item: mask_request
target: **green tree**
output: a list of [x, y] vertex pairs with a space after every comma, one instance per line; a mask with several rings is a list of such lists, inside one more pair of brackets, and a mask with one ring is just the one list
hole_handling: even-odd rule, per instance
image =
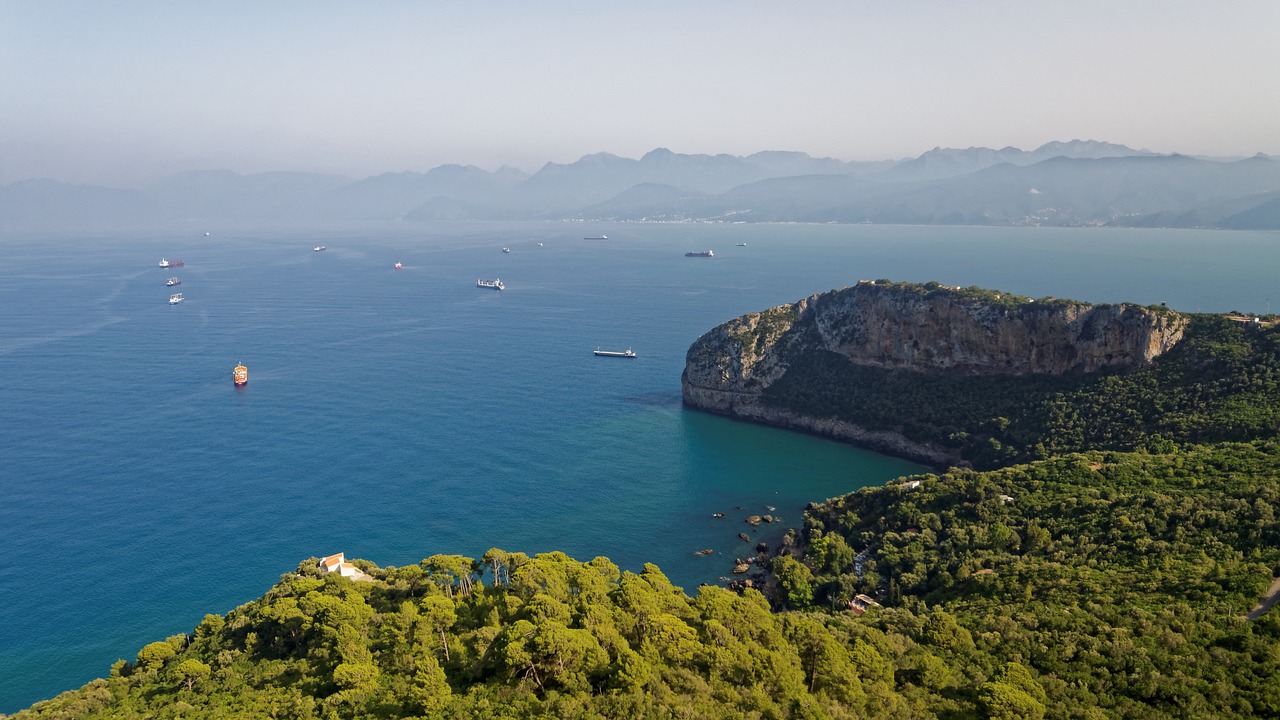
[[144, 670], [157, 670], [168, 660], [175, 657], [176, 653], [172, 645], [165, 641], [157, 641], [144, 646], [137, 655], [137, 665]]
[[922, 629], [921, 638], [926, 643], [952, 651], [961, 650], [971, 650], [974, 646], [971, 634], [959, 624], [955, 616], [947, 611], [934, 611], [926, 620]]
[[409, 693], [410, 702], [415, 712], [431, 715], [447, 705], [452, 695], [452, 691], [444, 671], [434, 658], [428, 657], [419, 661]]
[[812, 572], [807, 566], [789, 555], [780, 555], [773, 560], [772, 570], [776, 578], [784, 600], [789, 607], [796, 609], [806, 608], [812, 603], [814, 595], [814, 580]]
[[449, 649], [446, 631], [453, 626], [457, 619], [454, 603], [446, 598], [438, 596], [428, 596], [422, 600], [420, 611], [420, 622], [424, 623], [426, 627], [439, 634], [441, 647], [446, 661], [449, 661]]
[[982, 707], [987, 717], [996, 720], [1043, 720], [1046, 710], [1045, 704], [1018, 686], [1009, 683], [996, 681], [983, 684], [979, 696]]
[[180, 683], [190, 690], [199, 682], [208, 678], [211, 672], [210, 666], [194, 658], [187, 658], [176, 665], [173, 671], [174, 677]]

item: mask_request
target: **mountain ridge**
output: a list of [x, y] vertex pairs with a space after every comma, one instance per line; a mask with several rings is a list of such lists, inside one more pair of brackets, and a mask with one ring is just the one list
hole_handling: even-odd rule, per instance
[[[1219, 160], [1153, 152], [1100, 141], [1073, 140], [1047, 143], [1029, 152], [1016, 148], [934, 148], [915, 158], [889, 162], [850, 162], [789, 151], [763, 151], [744, 156], [676, 153], [661, 146], [634, 160], [605, 152], [589, 154], [571, 163], [547, 163], [531, 174], [507, 166], [491, 172], [471, 165], [442, 165], [428, 170], [385, 173], [358, 179], [326, 174], [284, 171], [243, 175], [226, 170], [198, 170], [176, 174], [136, 190], [28, 179], [0, 187], [0, 224], [16, 229], [73, 223], [136, 223], [183, 220], [280, 222], [451, 219], [750, 222], [1213, 227], [1228, 229], [1278, 229], [1280, 224], [1272, 193], [1280, 192], [1280, 162], [1262, 154], [1243, 159]], [[676, 193], [653, 193], [655, 186], [673, 187]]]

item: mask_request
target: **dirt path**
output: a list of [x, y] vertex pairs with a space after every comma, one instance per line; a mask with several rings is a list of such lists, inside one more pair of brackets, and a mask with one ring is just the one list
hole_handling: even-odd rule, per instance
[[1280, 598], [1280, 578], [1275, 578], [1268, 589], [1267, 593], [1262, 602], [1246, 615], [1246, 620], [1251, 621], [1255, 620], [1267, 612]]

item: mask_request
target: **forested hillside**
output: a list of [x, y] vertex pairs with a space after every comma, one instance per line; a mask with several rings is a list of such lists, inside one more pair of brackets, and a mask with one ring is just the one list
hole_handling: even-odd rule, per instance
[[764, 391], [763, 401], [767, 405], [815, 417], [832, 417], [871, 429], [898, 432], [912, 440], [958, 448], [962, 457], [977, 468], [990, 468], [1089, 449], [1167, 449], [1175, 443], [1247, 440], [1274, 437], [1280, 432], [1280, 327], [1217, 315], [1193, 314], [1181, 341], [1149, 366], [1134, 370], [1102, 370], [1094, 373], [1032, 374], [1017, 376], [970, 376], [890, 370], [853, 364], [836, 353], [817, 350], [790, 358], [788, 372]]
[[1245, 619], [1280, 572], [1280, 527], [1274, 514], [1280, 503], [1280, 444], [1269, 442], [1193, 447], [1162, 454], [1087, 453], [989, 472], [959, 471], [907, 479], [830, 501], [810, 512], [804, 533], [809, 550], [805, 566], [782, 559], [784, 596], [794, 606], [842, 607], [856, 591], [884, 589], [884, 604], [914, 610], [917, 617], [891, 612], [863, 616], [880, 629], [919, 638], [921, 615], [927, 628], [940, 614], [954, 617], [941, 644], [963, 660], [933, 667], [939, 687], [963, 686], [965, 668], [994, 659], [1025, 663], [1047, 692], [1047, 717], [1207, 718], [1224, 717], [1275, 717], [1280, 711], [1280, 617], [1268, 612], [1252, 623]]
[[[145, 645], [134, 660], [113, 665], [109, 677], [17, 714], [21, 718], [214, 717], [351, 718], [427, 717], [666, 718], [1249, 718], [1280, 714], [1280, 620], [1273, 614], [1246, 621], [1279, 564], [1280, 445], [1270, 442], [1185, 448], [1162, 454], [1085, 453], [991, 472], [959, 471], [913, 478], [843, 497], [813, 509], [801, 539], [808, 555], [774, 558], [779, 602], [790, 608], [774, 613], [761, 593], [702, 586], [691, 598], [651, 566], [630, 574], [601, 557], [584, 564], [557, 552], [533, 557], [493, 550], [479, 560], [435, 555], [414, 566], [387, 568], [356, 562], [374, 578], [366, 583], [320, 573], [312, 559], [261, 598], [223, 616], [209, 615], [192, 633]], [[858, 592], [883, 590], [880, 605], [859, 616], [847, 604]]]

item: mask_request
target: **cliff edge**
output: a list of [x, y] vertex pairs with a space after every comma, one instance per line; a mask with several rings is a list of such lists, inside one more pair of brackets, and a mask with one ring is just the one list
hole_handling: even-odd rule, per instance
[[934, 439], [909, 439], [892, 428], [871, 428], [845, 419], [807, 414], [766, 398], [767, 391], [797, 365], [803, 365], [816, 355], [833, 354], [852, 367], [949, 377], [1065, 375], [1146, 367], [1181, 340], [1187, 320], [1171, 310], [1126, 304], [1096, 305], [1057, 299], [1038, 300], [980, 289], [864, 280], [854, 286], [811, 296], [801, 301], [732, 319], [700, 337], [689, 349], [682, 378], [682, 396], [686, 406], [728, 416], [814, 432], [935, 464], [952, 464], [960, 459], [957, 451]]

